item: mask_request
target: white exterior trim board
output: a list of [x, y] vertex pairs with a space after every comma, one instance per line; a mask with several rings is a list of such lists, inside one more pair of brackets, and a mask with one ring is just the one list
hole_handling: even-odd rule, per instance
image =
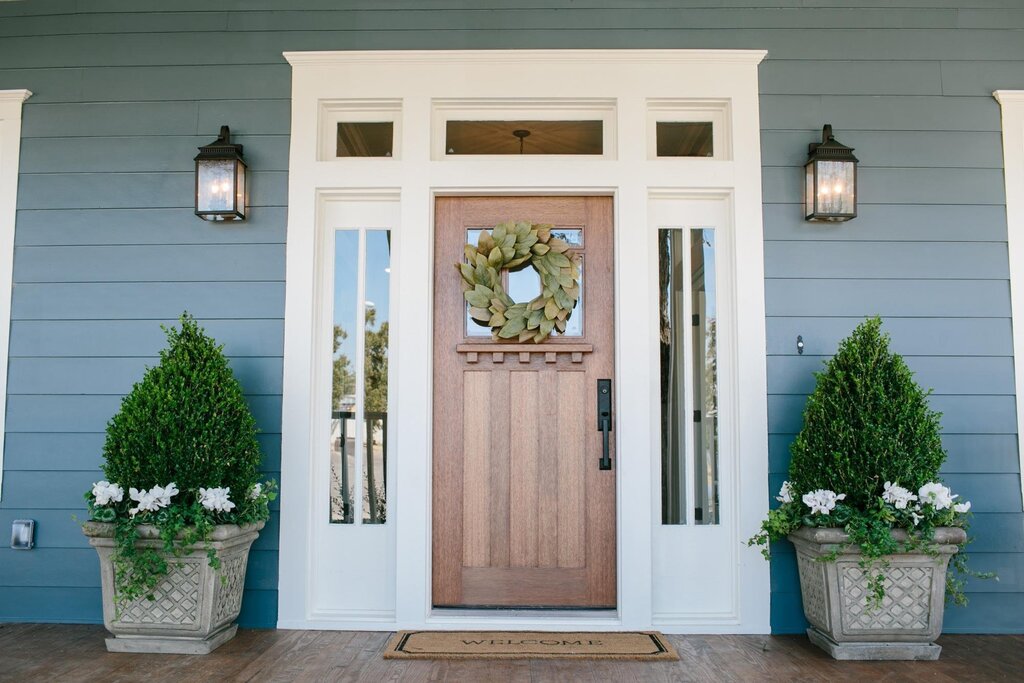
[[1011, 318], [1013, 341], [1019, 470], [1021, 482], [1022, 500], [1024, 505], [1024, 446], [1022, 442], [1021, 431], [1024, 424], [1024, 90], [998, 90], [992, 94], [1000, 104], [1002, 112], [1002, 133], [1007, 221], [1007, 234], [1011, 298]]
[[13, 273], [13, 264], [22, 115], [23, 102], [33, 94], [25, 89], [9, 90], [0, 90], [0, 500], [3, 494], [3, 466], [9, 346]]

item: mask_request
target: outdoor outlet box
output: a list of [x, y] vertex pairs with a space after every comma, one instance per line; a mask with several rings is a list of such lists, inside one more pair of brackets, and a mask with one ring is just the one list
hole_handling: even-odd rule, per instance
[[11, 548], [18, 550], [31, 550], [34, 546], [34, 530], [35, 524], [34, 520], [23, 520], [14, 520], [12, 524]]

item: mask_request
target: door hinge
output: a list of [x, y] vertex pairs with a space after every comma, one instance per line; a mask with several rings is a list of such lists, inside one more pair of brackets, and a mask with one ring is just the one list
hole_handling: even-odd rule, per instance
[[698, 314], [692, 314], [692, 325], [697, 328], [700, 324], [700, 315]]
[[693, 413], [693, 421], [698, 423], [702, 421], [702, 414], [700, 410], [694, 410]]

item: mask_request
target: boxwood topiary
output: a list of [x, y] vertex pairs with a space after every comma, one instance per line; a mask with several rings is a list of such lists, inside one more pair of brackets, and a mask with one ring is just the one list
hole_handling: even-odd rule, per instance
[[[168, 555], [180, 555], [198, 544], [205, 544], [211, 566], [218, 568], [219, 561], [207, 538], [217, 524], [248, 524], [267, 520], [270, 501], [276, 497], [276, 482], [260, 482], [258, 472], [261, 460], [256, 423], [221, 346], [205, 333], [194, 318], [186, 312], [180, 317], [180, 328], [164, 328], [168, 344], [160, 353], [158, 365], [151, 367], [123, 400], [119, 412], [108, 422], [102, 469], [107, 479], [96, 483], [85, 495], [92, 520], [114, 523], [114, 563], [118, 605], [152, 593], [167, 570]], [[164, 550], [136, 547], [140, 523], [158, 527]]]
[[168, 346], [160, 352], [160, 363], [148, 369], [143, 378], [122, 401], [120, 410], [109, 423], [103, 452], [105, 463], [102, 468], [109, 481], [144, 489], [173, 482], [184, 495], [201, 487], [226, 486], [234, 492], [245, 492], [255, 484], [261, 459], [255, 421], [221, 347], [187, 313], [180, 318], [181, 328], [165, 328]]
[[794, 490], [802, 493], [822, 489], [846, 493], [846, 505], [863, 508], [879, 497], [886, 481], [895, 482], [915, 492], [926, 482], [937, 480], [939, 470], [946, 457], [941, 440], [940, 414], [928, 406], [929, 393], [917, 384], [902, 357], [889, 351], [889, 335], [881, 333], [881, 319], [875, 316], [863, 322], [840, 345], [837, 353], [827, 363], [823, 372], [816, 373], [817, 384], [805, 407], [803, 427], [791, 447], [792, 458], [789, 470], [789, 480]]
[[[776, 499], [781, 503], [762, 523], [760, 532], [750, 539], [747, 545], [759, 545], [768, 559], [770, 542], [781, 540], [802, 526], [842, 528], [861, 550], [861, 566], [868, 574], [868, 602], [875, 608], [883, 602], [885, 557], [899, 551], [917, 549], [933, 553], [932, 532], [939, 526], [966, 526], [970, 502], [962, 501], [939, 481], [939, 470], [946, 457], [941, 440], [941, 414], [928, 407], [929, 392], [920, 388], [902, 357], [889, 351], [889, 336], [881, 331], [882, 320], [875, 316], [858, 325], [816, 377], [816, 388], [806, 402], [803, 426], [792, 445], [789, 477]], [[968, 569], [967, 555], [960, 551], [951, 561], [952, 575], [946, 583], [947, 591], [958, 604], [966, 603], [961, 576], [992, 577]], [[891, 532], [895, 527], [909, 531], [909, 539], [901, 546]]]

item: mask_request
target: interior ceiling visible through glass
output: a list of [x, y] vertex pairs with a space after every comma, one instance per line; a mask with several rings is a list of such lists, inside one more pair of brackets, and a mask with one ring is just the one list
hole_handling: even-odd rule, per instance
[[445, 147], [447, 155], [601, 155], [603, 151], [603, 120], [565, 121], [541, 121], [519, 120], [515, 121], [447, 121]]
[[671, 122], [659, 121], [656, 125], [657, 147], [657, 157], [713, 157], [713, 124], [709, 122]]
[[341, 157], [391, 157], [393, 152], [393, 122], [339, 122], [337, 128], [337, 143], [336, 156]]

